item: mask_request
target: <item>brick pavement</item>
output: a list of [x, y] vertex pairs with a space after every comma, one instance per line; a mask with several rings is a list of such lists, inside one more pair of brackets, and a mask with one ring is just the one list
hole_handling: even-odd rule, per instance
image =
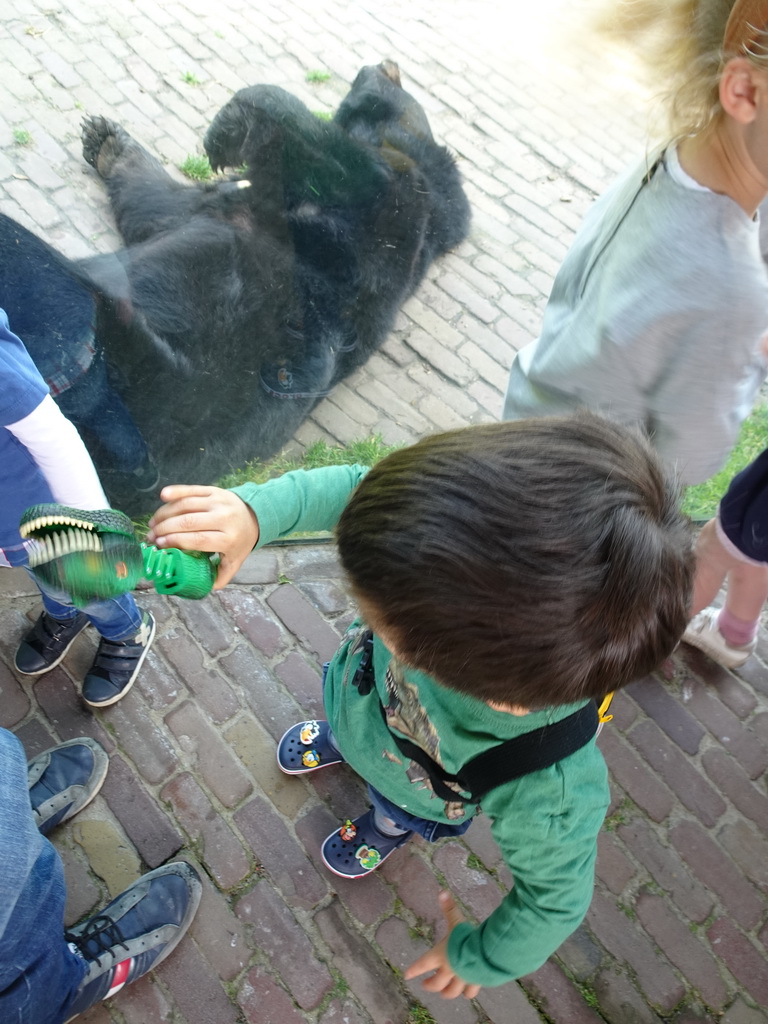
[[[85, 733], [99, 738], [113, 756], [106, 786], [94, 803], [55, 836], [69, 880], [68, 921], [87, 914], [142, 871], [179, 854], [201, 867], [206, 882], [202, 909], [183, 948], [154, 974], [81, 1018], [91, 1024], [300, 1024], [402, 1024], [430, 1019], [413, 1008], [419, 1001], [439, 1024], [652, 1024], [661, 1020], [682, 1024], [764, 1024], [768, 1021], [767, 908], [768, 636], [741, 673], [727, 673], [693, 653], [621, 695], [600, 741], [611, 770], [613, 802], [601, 840], [595, 898], [585, 924], [541, 970], [517, 983], [485, 992], [473, 1003], [444, 1003], [403, 982], [400, 971], [439, 931], [435, 895], [446, 878], [469, 915], [483, 918], [512, 883], [481, 816], [461, 843], [413, 843], [363, 884], [345, 883], [323, 871], [316, 846], [339, 817], [364, 808], [364, 791], [344, 766], [305, 780], [284, 778], [274, 764], [275, 739], [296, 719], [319, 712], [318, 668], [352, 614], [330, 546], [270, 548], [251, 559], [235, 586], [199, 604], [142, 596], [158, 617], [158, 640], [131, 695], [111, 709], [92, 714], [78, 701], [76, 684], [90, 661], [94, 639], [84, 634], [62, 666], [38, 680], [19, 679], [8, 669], [17, 638], [37, 603], [23, 573], [0, 574], [0, 722], [20, 734], [30, 755], [57, 740]], [[81, 158], [78, 123], [84, 111], [113, 116], [173, 166], [197, 150], [208, 119], [235, 88], [261, 81], [284, 85], [315, 109], [333, 109], [360, 65], [393, 56], [429, 116], [436, 135], [457, 153], [475, 214], [469, 241], [436, 265], [404, 310], [382, 351], [323, 402], [295, 437], [299, 447], [318, 437], [341, 442], [379, 430], [387, 441], [410, 440], [429, 430], [497, 418], [512, 353], [534, 334], [551, 280], [576, 225], [596, 194], [643, 143], [648, 91], [629, 54], [601, 49], [576, 29], [580, 7], [555, 0], [490, 4], [479, 0], [339, 3], [179, 2], [66, 0], [60, 7], [17, 0], [0, 14], [0, 207], [75, 257], [116, 246], [102, 188]], [[328, 83], [309, 85], [305, 72], [322, 67], [333, 73]], [[31, 144], [18, 145], [19, 130], [30, 132]]]

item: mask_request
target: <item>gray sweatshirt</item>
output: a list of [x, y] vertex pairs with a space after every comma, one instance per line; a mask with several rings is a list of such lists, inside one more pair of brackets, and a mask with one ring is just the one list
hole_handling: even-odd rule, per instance
[[768, 368], [760, 345], [768, 329], [768, 275], [760, 252], [759, 217], [751, 220], [734, 200], [701, 187], [684, 173], [672, 147], [656, 162], [645, 160], [613, 185], [589, 211], [557, 275], [544, 315], [541, 336], [519, 352], [512, 366], [503, 414], [506, 419], [565, 414], [582, 405], [627, 424], [643, 425], [664, 457], [675, 466], [684, 484], [700, 483], [722, 468]]

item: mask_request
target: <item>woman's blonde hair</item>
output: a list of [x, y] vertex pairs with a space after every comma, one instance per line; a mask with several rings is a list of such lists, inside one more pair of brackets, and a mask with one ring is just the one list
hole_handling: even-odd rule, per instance
[[[702, 132], [718, 118], [722, 110], [719, 98], [719, 79], [726, 61], [736, 56], [744, 56], [759, 69], [768, 71], [768, 0], [762, 3], [751, 0], [620, 0], [610, 4], [610, 11], [600, 16], [599, 23], [602, 30], [637, 47], [657, 79], [665, 84], [662, 97], [665, 106], [669, 138]], [[727, 52], [724, 46], [727, 25], [730, 44]], [[728, 26], [732, 11], [736, 20]]]

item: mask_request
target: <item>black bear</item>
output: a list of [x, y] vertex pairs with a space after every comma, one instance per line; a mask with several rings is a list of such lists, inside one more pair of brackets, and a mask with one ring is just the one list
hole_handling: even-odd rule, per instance
[[422, 107], [401, 87], [398, 66], [390, 61], [362, 69], [332, 120], [325, 121], [280, 87], [260, 85], [238, 91], [215, 117], [203, 141], [213, 168], [239, 168], [230, 178], [206, 185], [184, 185], [170, 178], [158, 161], [116, 124], [102, 117], [87, 117], [83, 127], [83, 155], [104, 180], [125, 249], [78, 264], [76, 272], [97, 297], [97, 339], [105, 351], [110, 372], [109, 388], [118, 392], [147, 443], [162, 482], [213, 482], [251, 457], [265, 458], [279, 451], [322, 395], [367, 359], [386, 338], [400, 304], [414, 291], [432, 260], [465, 238], [471, 216], [456, 164], [447, 150], [435, 142]]

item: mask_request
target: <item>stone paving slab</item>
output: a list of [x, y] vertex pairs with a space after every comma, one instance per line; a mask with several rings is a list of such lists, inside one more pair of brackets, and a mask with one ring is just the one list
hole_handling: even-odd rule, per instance
[[[84, 1016], [86, 1021], [285, 1022], [344, 1020], [404, 1024], [418, 1002], [436, 1022], [585, 1024], [672, 1021], [678, 1024], [725, 1020], [732, 1024], [759, 1024], [768, 998], [766, 975], [766, 748], [768, 635], [744, 673], [727, 673], [691, 650], [676, 656], [663, 675], [647, 678], [618, 696], [600, 742], [611, 770], [612, 804], [600, 841], [595, 898], [585, 923], [542, 969], [514, 984], [483, 992], [475, 1002], [445, 1003], [400, 980], [400, 970], [441, 933], [436, 893], [446, 881], [470, 917], [481, 921], [496, 906], [511, 882], [482, 815], [462, 841], [414, 842], [364, 883], [343, 882], [323, 870], [318, 845], [339, 819], [362, 810], [366, 802], [360, 782], [343, 765], [307, 779], [284, 778], [274, 764], [275, 740], [289, 723], [318, 712], [320, 656], [314, 636], [340, 633], [353, 611], [339, 586], [339, 570], [328, 545], [274, 549], [252, 556], [242, 575], [262, 582], [237, 584], [197, 605], [143, 594], [159, 618], [158, 640], [129, 698], [92, 716], [77, 700], [77, 680], [93, 651], [93, 637], [85, 633], [58, 671], [35, 681], [17, 678], [10, 668], [15, 636], [38, 603], [20, 570], [5, 571], [0, 606], [8, 612], [0, 638], [1, 723], [18, 732], [31, 756], [53, 741], [83, 732], [100, 737], [113, 755], [107, 785], [94, 803], [55, 835], [70, 885], [69, 922], [78, 919], [125, 886], [137, 873], [179, 854], [201, 868], [205, 879], [205, 900], [183, 951], [125, 996]], [[198, 663], [228, 694], [206, 710], [186, 684], [187, 665]], [[197, 655], [175, 663], [181, 639]], [[174, 687], [158, 697], [156, 679]]]
[[[364, 883], [345, 883], [323, 870], [318, 844], [339, 819], [366, 806], [363, 787], [344, 765], [306, 780], [284, 778], [274, 765], [274, 742], [293, 721], [320, 713], [319, 670], [352, 614], [331, 545], [268, 549], [253, 557], [227, 591], [195, 604], [141, 594], [158, 619], [158, 639], [131, 694], [116, 706], [93, 713], [78, 700], [79, 684], [96, 644], [83, 633], [60, 668], [34, 681], [11, 671], [14, 645], [38, 604], [25, 573], [0, 571], [0, 724], [17, 731], [30, 755], [72, 735], [94, 735], [113, 757], [105, 790], [80, 816], [55, 834], [69, 883], [68, 922], [83, 918], [143, 870], [180, 855], [199, 867], [206, 883], [202, 908], [184, 945], [158, 971], [82, 1017], [90, 1024], [428, 1024], [599, 1024], [705, 1024], [767, 1024], [767, 898], [768, 635], [742, 671], [730, 674], [690, 651], [618, 697], [600, 741], [611, 773], [612, 805], [600, 842], [595, 899], [583, 927], [535, 974], [467, 1001], [443, 1002], [402, 981], [401, 968], [441, 932], [435, 895], [448, 880], [469, 917], [483, 918], [513, 883], [481, 815], [461, 842], [412, 843]], [[576, 226], [597, 194], [630, 157], [643, 153], [650, 92], [631, 54], [598, 46], [582, 29], [585, 3], [468, 0], [286, 3], [129, 0], [66, 0], [59, 5], [18, 0], [0, 13], [0, 207], [74, 257], [110, 250], [118, 244], [101, 185], [80, 157], [79, 120], [85, 112], [115, 117], [173, 168], [199, 148], [206, 123], [235, 89], [260, 81], [283, 85], [317, 110], [333, 110], [360, 66], [391, 56], [399, 61], [405, 83], [426, 109], [436, 136], [456, 152], [474, 210], [473, 231], [460, 248], [435, 265], [380, 352], [322, 403], [295, 435], [298, 448], [319, 437], [337, 443], [379, 431], [387, 442], [410, 441], [428, 431], [499, 418], [506, 373], [514, 352], [534, 336], [551, 281]], [[318, 68], [332, 72], [329, 81], [312, 86], [305, 73]]]

